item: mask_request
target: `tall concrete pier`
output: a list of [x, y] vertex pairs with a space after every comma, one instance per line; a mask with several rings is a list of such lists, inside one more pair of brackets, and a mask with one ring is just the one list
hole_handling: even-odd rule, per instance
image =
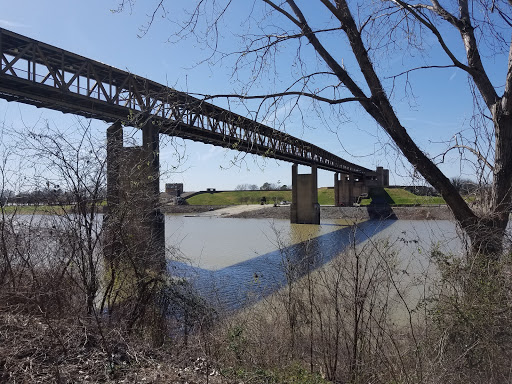
[[107, 129], [107, 189], [106, 244], [107, 255], [116, 258], [126, 258], [140, 271], [150, 269], [154, 272], [165, 270], [165, 256], [164, 217], [159, 208], [159, 140], [158, 131], [150, 122], [142, 127], [143, 146], [129, 147], [123, 147], [123, 129], [120, 123], [116, 123]]
[[306, 224], [320, 224], [320, 207], [318, 203], [317, 166], [312, 166], [311, 174], [298, 174], [298, 164], [292, 164], [292, 202], [290, 214], [291, 223]]
[[336, 206], [352, 206], [362, 194], [368, 193], [372, 187], [385, 187], [389, 185], [389, 170], [385, 169], [382, 167], [377, 167], [376, 171], [371, 172], [367, 172], [362, 176], [356, 176], [352, 173], [344, 174], [335, 173], [334, 178], [334, 198]]

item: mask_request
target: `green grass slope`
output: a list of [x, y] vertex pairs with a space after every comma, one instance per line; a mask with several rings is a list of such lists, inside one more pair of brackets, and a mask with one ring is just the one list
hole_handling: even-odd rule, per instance
[[[252, 204], [260, 204], [262, 196], [266, 198], [268, 204], [283, 201], [292, 201], [291, 191], [266, 191], [256, 190], [254, 191], [230, 191], [214, 193], [205, 193], [197, 195], [187, 199], [188, 204], [193, 205], [229, 205]], [[370, 198], [361, 200], [361, 205], [367, 205], [372, 202], [372, 198], [382, 202], [384, 201], [391, 205], [432, 205], [445, 204], [444, 200], [440, 197], [424, 196], [418, 196], [400, 188], [374, 188], [370, 193]], [[318, 188], [318, 201], [320, 205], [334, 205], [334, 188]]]
[[[254, 191], [230, 191], [214, 193], [205, 193], [197, 195], [187, 199], [188, 204], [193, 205], [229, 205], [252, 204], [260, 204], [262, 196], [266, 198], [267, 204], [276, 202], [278, 203], [282, 201], [292, 201], [292, 196], [291, 191], [266, 191], [256, 190]], [[320, 188], [318, 191], [318, 196], [319, 204], [324, 205], [334, 205], [334, 190], [331, 188]]]
[[273, 203], [276, 199], [278, 203], [284, 200], [291, 201], [291, 191], [263, 191], [257, 190], [255, 191], [230, 191], [214, 193], [205, 193], [197, 195], [187, 199], [188, 204], [193, 205], [229, 205], [252, 204], [260, 204], [261, 198], [266, 196], [267, 203]]
[[320, 205], [334, 205], [334, 188], [327, 188], [323, 187], [325, 188], [319, 188], [318, 191], [318, 201]]
[[368, 205], [374, 200], [381, 202], [385, 202], [391, 205], [434, 205], [445, 204], [443, 197], [431, 196], [419, 196], [400, 188], [373, 188], [370, 192], [370, 199], [366, 199], [362, 201], [362, 205]]

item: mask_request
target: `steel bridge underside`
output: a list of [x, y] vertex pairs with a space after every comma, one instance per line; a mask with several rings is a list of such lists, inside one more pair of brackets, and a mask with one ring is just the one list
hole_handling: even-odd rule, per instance
[[0, 28], [0, 98], [114, 123], [120, 121], [125, 125], [141, 127], [151, 121], [158, 128], [160, 133], [304, 165], [312, 166], [339, 173], [363, 175], [370, 170], [347, 161], [312, 144], [176, 90], [150, 80], [15, 33]]

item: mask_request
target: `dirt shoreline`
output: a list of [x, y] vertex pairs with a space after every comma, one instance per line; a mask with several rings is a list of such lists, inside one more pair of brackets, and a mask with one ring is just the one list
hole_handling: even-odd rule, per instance
[[[379, 212], [379, 218], [390, 218], [402, 220], [453, 220], [453, 215], [447, 206], [420, 206], [418, 207], [387, 207]], [[321, 206], [321, 218], [329, 220], [343, 219], [354, 220], [366, 220], [375, 218], [375, 209], [364, 207], [345, 207]], [[253, 210], [225, 216], [223, 217], [240, 218], [288, 219], [290, 216], [290, 210], [289, 206], [268, 207], [257, 210]], [[203, 206], [183, 205], [181, 206], [165, 206], [163, 209], [164, 213], [173, 214], [200, 213], [227, 207], [225, 206]]]

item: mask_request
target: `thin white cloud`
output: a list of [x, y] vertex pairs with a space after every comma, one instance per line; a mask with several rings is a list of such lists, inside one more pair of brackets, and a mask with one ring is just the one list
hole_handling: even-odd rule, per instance
[[198, 152], [196, 153], [197, 157], [198, 162], [208, 162], [213, 159], [220, 157], [225, 154], [226, 150], [225, 148], [214, 146], [212, 145], [207, 152], [201, 151], [203, 152]]
[[2, 19], [0, 19], [0, 27], [7, 28], [27, 28], [28, 26], [28, 25], [20, 23]]

